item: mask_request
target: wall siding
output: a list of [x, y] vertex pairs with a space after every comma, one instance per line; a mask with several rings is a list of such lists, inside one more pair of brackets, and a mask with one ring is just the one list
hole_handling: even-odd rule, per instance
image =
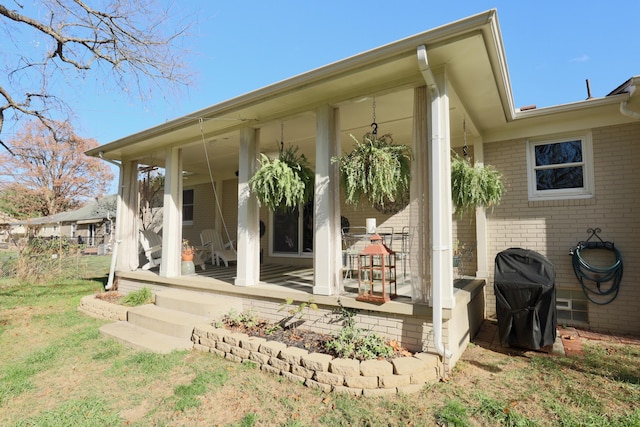
[[[619, 296], [609, 305], [588, 304], [589, 327], [596, 330], [624, 333], [640, 333], [640, 310], [636, 309], [640, 298], [640, 285], [637, 280], [640, 267], [636, 261], [640, 258], [639, 223], [640, 193], [637, 188], [638, 180], [637, 160], [640, 155], [640, 123], [623, 125], [592, 129], [595, 184], [595, 197], [591, 199], [529, 202], [527, 188], [526, 140], [522, 139], [489, 144], [485, 146], [485, 163], [493, 165], [505, 175], [507, 187], [507, 192], [500, 206], [489, 214], [489, 256], [493, 259], [498, 252], [511, 247], [521, 247], [537, 251], [549, 258], [556, 268], [556, 284], [559, 289], [582, 289], [573, 271], [569, 249], [580, 241], [588, 239], [587, 229], [598, 227], [603, 231], [599, 234], [603, 240], [612, 241], [621, 252], [624, 264], [624, 273]], [[493, 293], [493, 276], [487, 289], [487, 313], [495, 315], [495, 297]]]

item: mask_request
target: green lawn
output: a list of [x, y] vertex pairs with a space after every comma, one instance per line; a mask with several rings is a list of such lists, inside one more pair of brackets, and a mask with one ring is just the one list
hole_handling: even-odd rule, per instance
[[82, 277], [40, 284], [29, 284], [6, 280], [0, 282], [0, 426], [261, 426], [265, 425], [286, 426], [428, 426], [439, 425], [462, 426], [494, 425], [513, 426], [640, 426], [640, 366], [640, 346], [626, 346], [603, 342], [587, 343], [584, 358], [549, 357], [539, 354], [516, 356], [494, 352], [472, 344], [446, 382], [426, 386], [419, 394], [380, 398], [361, 398], [321, 393], [260, 371], [255, 366], [235, 364], [206, 353], [180, 352], [164, 355], [136, 352], [100, 335], [98, 329], [104, 323], [81, 314], [76, 310], [81, 297], [103, 290], [109, 264], [109, 257], [82, 256]]

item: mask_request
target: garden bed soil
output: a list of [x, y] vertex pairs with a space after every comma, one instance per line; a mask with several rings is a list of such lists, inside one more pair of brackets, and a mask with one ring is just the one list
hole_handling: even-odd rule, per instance
[[[242, 324], [230, 324], [223, 321], [223, 327], [232, 331], [283, 343], [290, 347], [295, 347], [307, 350], [311, 353], [319, 353], [328, 354], [336, 358], [340, 357], [336, 352], [330, 349], [326, 348], [326, 343], [334, 338], [330, 335], [296, 327], [286, 327], [273, 329], [273, 325], [263, 321], [249, 327]], [[397, 341], [393, 340], [387, 343], [393, 350], [393, 354], [388, 357], [379, 359], [389, 360], [401, 357], [411, 357], [413, 354], [399, 345]]]
[[113, 303], [118, 305], [123, 297], [123, 295], [116, 291], [105, 291], [107, 292], [96, 293], [96, 298], [103, 301]]

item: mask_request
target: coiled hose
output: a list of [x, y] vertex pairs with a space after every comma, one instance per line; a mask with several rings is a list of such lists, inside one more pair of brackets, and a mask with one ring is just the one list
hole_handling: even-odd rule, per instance
[[[571, 252], [573, 268], [576, 275], [588, 300], [597, 305], [605, 305], [611, 303], [618, 295], [623, 274], [623, 264], [621, 255], [618, 249], [610, 242], [590, 242], [579, 242]], [[616, 261], [608, 267], [598, 267], [590, 265], [580, 254], [584, 249], [602, 249], [614, 252]], [[606, 287], [602, 285], [611, 282], [610, 286]]]

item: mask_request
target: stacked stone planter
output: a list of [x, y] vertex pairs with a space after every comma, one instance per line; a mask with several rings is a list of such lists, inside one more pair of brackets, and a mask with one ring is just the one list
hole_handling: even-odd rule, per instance
[[437, 382], [442, 376], [443, 366], [435, 354], [419, 353], [411, 357], [402, 357], [391, 360], [373, 360], [363, 361], [334, 358], [329, 354], [311, 353], [301, 348], [289, 347], [283, 343], [246, 335], [210, 325], [199, 325], [194, 328], [193, 339], [195, 349], [216, 354], [228, 360], [240, 363], [256, 363], [262, 371], [282, 376], [296, 382], [304, 383], [308, 387], [330, 392], [345, 393], [357, 396], [361, 395], [370, 396], [418, 392], [426, 383]]
[[94, 295], [87, 295], [81, 299], [78, 309], [82, 313], [94, 318], [117, 321], [123, 321], [127, 320], [127, 315], [128, 307], [101, 300]]

